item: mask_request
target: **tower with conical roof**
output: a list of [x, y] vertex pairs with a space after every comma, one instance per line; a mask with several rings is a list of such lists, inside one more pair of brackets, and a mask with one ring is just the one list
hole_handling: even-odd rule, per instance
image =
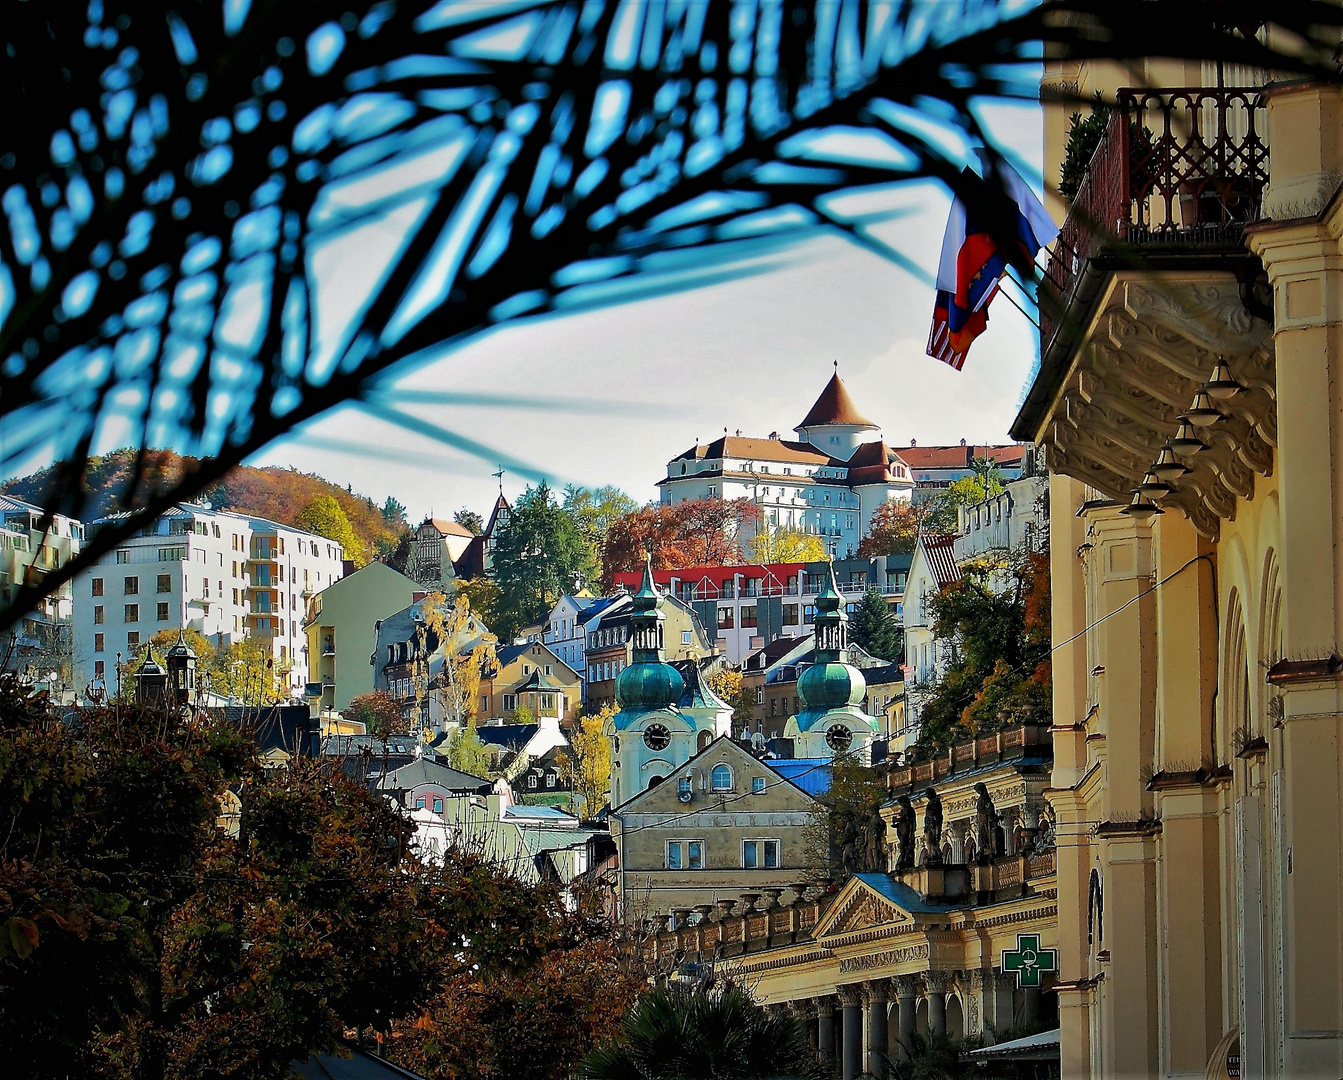
[[631, 599], [631, 664], [617, 676], [615, 691], [617, 711], [603, 730], [612, 739], [611, 806], [616, 806], [666, 778], [698, 751], [701, 742], [730, 731], [731, 708], [715, 696], [692, 671], [689, 686], [686, 677], [665, 659], [663, 600], [654, 581], [650, 558], [646, 560], [641, 586]]
[[838, 374], [836, 361], [835, 372], [803, 420], [794, 428], [801, 442], [812, 444], [825, 453], [841, 461], [848, 461], [860, 445], [880, 438], [880, 428], [860, 412]]
[[877, 721], [863, 710], [866, 686], [861, 671], [844, 660], [847, 641], [847, 615], [831, 564], [822, 588], [816, 599], [814, 662], [800, 674], [797, 686], [800, 709], [786, 722], [784, 736], [795, 740], [795, 751], [798, 757], [828, 757], [847, 752], [854, 753], [865, 763], [870, 756], [870, 744], [878, 729]]

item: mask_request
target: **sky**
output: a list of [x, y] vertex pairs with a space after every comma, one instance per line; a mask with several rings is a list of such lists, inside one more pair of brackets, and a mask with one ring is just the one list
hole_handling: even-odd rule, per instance
[[[959, 373], [924, 354], [933, 302], [932, 284], [948, 210], [948, 196], [934, 184], [906, 185], [889, 201], [894, 215], [869, 231], [919, 268], [916, 274], [838, 235], [809, 240], [727, 282], [596, 310], [508, 324], [393, 376], [399, 407], [472, 441], [476, 455], [348, 406], [326, 414], [249, 461], [316, 473], [380, 501], [391, 495], [406, 506], [411, 521], [468, 507], [486, 515], [499, 489], [494, 472], [506, 457], [503, 491], [510, 500], [542, 475], [553, 485], [618, 486], [640, 501], [653, 499], [669, 458], [727, 431], [763, 437], [776, 430], [787, 439], [828, 380], [834, 362], [856, 401], [892, 445], [1004, 441], [1039, 352], [1036, 328], [1002, 295], [993, 302], [988, 331], [974, 344], [964, 370]], [[1042, 164], [1042, 123], [1038, 107], [1003, 105], [989, 121], [994, 136], [1031, 178]], [[445, 390], [525, 399], [522, 407], [417, 404], [415, 392]]]

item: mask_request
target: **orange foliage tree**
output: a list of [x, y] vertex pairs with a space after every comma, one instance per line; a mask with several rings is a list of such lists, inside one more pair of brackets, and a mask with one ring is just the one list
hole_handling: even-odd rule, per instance
[[761, 508], [746, 499], [725, 500], [708, 498], [671, 504], [653, 503], [616, 519], [609, 527], [603, 549], [603, 586], [609, 590], [616, 573], [642, 568], [645, 552], [651, 554], [654, 569], [731, 564], [742, 559], [742, 542], [761, 522]]
[[859, 556], [870, 558], [886, 555], [913, 553], [920, 529], [928, 522], [929, 512], [927, 505], [916, 505], [904, 502], [890, 501], [879, 506], [873, 513], [868, 532], [862, 539], [857, 550]]

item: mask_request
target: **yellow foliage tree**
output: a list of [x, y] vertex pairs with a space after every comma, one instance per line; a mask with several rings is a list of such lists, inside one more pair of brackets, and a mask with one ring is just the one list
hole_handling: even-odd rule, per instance
[[748, 554], [753, 563], [761, 565], [776, 563], [825, 561], [828, 557], [826, 549], [819, 537], [785, 526], [779, 526], [772, 529], [763, 525], [748, 543]]
[[[417, 711], [422, 717], [424, 700], [431, 696], [439, 707], [443, 721], [464, 728], [474, 719], [483, 669], [493, 662], [493, 642], [473, 615], [467, 596], [459, 594], [451, 603], [442, 593], [433, 593], [424, 601], [424, 620], [417, 629], [415, 648], [416, 663], [414, 668]], [[430, 672], [436, 658], [442, 660], [438, 672]]]
[[612, 755], [611, 739], [603, 733], [605, 724], [617, 711], [613, 704], [606, 704], [599, 712], [580, 717], [577, 730], [570, 739], [570, 751], [558, 754], [562, 773], [580, 804], [579, 813], [586, 818], [594, 817], [606, 803], [608, 797]]
[[743, 685], [743, 678], [740, 670], [724, 667], [708, 676], [706, 682], [716, 695], [733, 708], [733, 730], [739, 730], [750, 722], [752, 718], [755, 702], [752, 692]]

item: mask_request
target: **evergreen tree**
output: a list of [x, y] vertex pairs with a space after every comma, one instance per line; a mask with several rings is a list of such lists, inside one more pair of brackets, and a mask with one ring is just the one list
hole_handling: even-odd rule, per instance
[[850, 638], [872, 656], [892, 662], [903, 661], [904, 645], [903, 630], [888, 604], [877, 590], [871, 589], [863, 597], [858, 606], [850, 626]]
[[590, 548], [570, 515], [558, 505], [549, 486], [544, 482], [520, 496], [507, 519], [497, 528], [491, 575], [498, 587], [493, 628], [502, 642], [511, 641], [521, 628], [541, 618], [561, 595], [577, 590], [594, 575]]
[[390, 526], [401, 527], [406, 526], [406, 506], [392, 496], [388, 496], [381, 510], [381, 515]]
[[463, 507], [454, 513], [453, 521], [467, 529], [474, 535], [479, 536], [484, 532], [485, 523], [481, 515], [467, 508]]

